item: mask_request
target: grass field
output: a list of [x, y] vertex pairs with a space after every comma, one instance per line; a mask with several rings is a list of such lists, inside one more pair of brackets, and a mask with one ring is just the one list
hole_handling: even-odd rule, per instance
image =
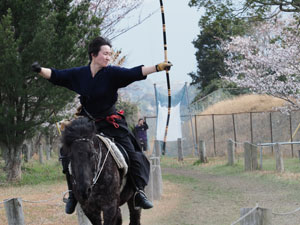
[[[254, 207], [257, 202], [260, 207], [270, 208], [275, 212], [289, 212], [299, 207], [300, 201], [299, 191], [300, 187], [299, 177], [300, 163], [298, 159], [284, 159], [286, 171], [280, 174], [275, 172], [275, 159], [271, 156], [264, 156], [263, 171], [244, 172], [242, 157], [238, 160], [235, 166], [227, 166], [225, 158], [209, 158], [209, 164], [200, 164], [196, 158], [185, 158], [183, 162], [178, 162], [176, 158], [162, 157], [161, 164], [163, 179], [163, 194], [160, 200], [154, 201], [154, 208], [150, 210], [144, 210], [142, 214], [142, 225], [220, 225], [230, 224], [239, 218], [239, 209], [245, 207]], [[23, 179], [19, 183], [11, 185], [5, 184], [1, 179], [0, 194], [0, 202], [7, 198], [20, 197], [24, 200], [23, 206], [26, 224], [38, 225], [42, 224], [53, 225], [64, 224], [69, 225], [77, 223], [76, 215], [65, 215], [64, 210], [64, 204], [62, 200], [62, 194], [67, 190], [64, 178], [61, 173], [61, 166], [54, 160], [41, 165], [35, 162], [24, 166], [23, 171]], [[278, 225], [299, 224], [300, 218], [300, 212], [285, 216], [274, 216], [272, 223]], [[0, 203], [0, 224], [7, 224], [4, 207]], [[122, 207], [124, 224], [128, 224], [128, 215], [124, 206]]]

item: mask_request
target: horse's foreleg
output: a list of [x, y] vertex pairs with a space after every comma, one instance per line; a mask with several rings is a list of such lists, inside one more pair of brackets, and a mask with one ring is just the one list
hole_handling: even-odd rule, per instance
[[116, 225], [122, 225], [122, 220], [121, 209], [120, 208], [116, 209], [119, 211], [117, 211], [116, 220]]
[[85, 212], [85, 214], [93, 225], [102, 225], [102, 223], [100, 213], [98, 214], [94, 214]]
[[141, 216], [141, 209], [138, 210], [134, 209], [134, 199], [132, 196], [127, 203], [129, 209], [130, 219], [130, 224], [128, 225], [140, 225], [141, 223], [140, 224]]
[[103, 209], [103, 218], [104, 222], [103, 225], [122, 225], [122, 221], [120, 208], [116, 207], [111, 207], [109, 208]]

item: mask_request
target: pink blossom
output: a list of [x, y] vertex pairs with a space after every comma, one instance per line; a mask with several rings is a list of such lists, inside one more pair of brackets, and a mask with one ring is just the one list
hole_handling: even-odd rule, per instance
[[[232, 73], [232, 77], [222, 77], [234, 83], [241, 87], [248, 88], [255, 93], [266, 94], [281, 98], [287, 101], [286, 109], [299, 109], [300, 71], [300, 50], [299, 46], [300, 40], [297, 24], [292, 18], [282, 20], [278, 19], [275, 21], [265, 21], [254, 26], [248, 35], [232, 37], [232, 41], [222, 43], [222, 48], [227, 52], [229, 56], [225, 61], [228, 68]], [[241, 56], [238, 58], [235, 56]]]

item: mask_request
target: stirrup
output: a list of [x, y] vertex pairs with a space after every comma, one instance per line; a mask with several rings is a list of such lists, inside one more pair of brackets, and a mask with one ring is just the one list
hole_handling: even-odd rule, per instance
[[62, 201], [65, 203], [67, 203], [68, 199], [68, 198], [65, 197], [67, 194], [71, 192], [71, 190], [69, 190], [65, 192], [64, 193]]

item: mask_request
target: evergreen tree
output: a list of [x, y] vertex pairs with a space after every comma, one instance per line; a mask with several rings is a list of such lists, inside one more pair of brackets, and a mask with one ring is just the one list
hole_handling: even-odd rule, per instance
[[191, 1], [190, 6], [197, 6], [205, 7], [206, 11], [204, 16], [202, 16], [199, 22], [200, 33], [193, 42], [194, 45], [197, 50], [196, 55], [198, 66], [197, 72], [192, 72], [189, 74], [193, 80], [191, 84], [197, 86], [202, 92], [200, 97], [206, 95], [215, 90], [216, 90], [224, 85], [220, 78], [222, 76], [226, 76], [227, 72], [224, 60], [226, 54], [220, 47], [222, 40], [228, 40], [232, 36], [244, 33], [247, 26], [244, 19], [236, 18], [233, 15], [233, 10], [229, 7], [233, 4], [229, 0], [224, 3], [221, 1], [217, 1], [214, 3], [211, 1], [198, 1], [197, 5], [195, 1]]
[[5, 161], [5, 167], [8, 181], [21, 179], [21, 146], [24, 140], [33, 136], [40, 125], [46, 122], [52, 122], [53, 114], [63, 108], [65, 104], [74, 98], [74, 94], [62, 88], [58, 88], [31, 72], [31, 64], [35, 61], [39, 61], [41, 65], [48, 67], [65, 68], [77, 66], [87, 63], [87, 51], [86, 44], [91, 38], [100, 35], [99, 26], [102, 20], [89, 14], [89, 1], [81, 1], [76, 4], [71, 0], [2, 0], [0, 3], [0, 47], [1, 51], [0, 58], [0, 125], [1, 129], [0, 136], [0, 144]]

